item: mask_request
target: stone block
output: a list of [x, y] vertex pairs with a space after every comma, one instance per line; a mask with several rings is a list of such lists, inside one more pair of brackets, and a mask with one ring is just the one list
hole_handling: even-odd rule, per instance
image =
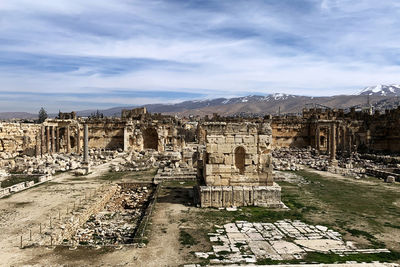
[[212, 187], [211, 194], [211, 203], [212, 207], [222, 207], [222, 188], [220, 187]]
[[209, 156], [209, 162], [212, 164], [224, 164], [224, 155], [222, 154], [213, 154]]
[[217, 144], [207, 143], [206, 145], [206, 149], [207, 153], [214, 153], [218, 152], [218, 148]]
[[217, 152], [220, 153], [226, 154], [231, 153], [232, 153], [232, 145], [228, 144], [219, 144], [217, 148]]
[[225, 142], [228, 144], [232, 144], [235, 143], [235, 139], [234, 136], [226, 136], [225, 138]]
[[235, 144], [242, 144], [243, 142], [243, 136], [241, 135], [236, 135], [234, 136]]
[[208, 176], [213, 175], [213, 165], [211, 164], [206, 164], [205, 169], [205, 173], [206, 177]]
[[224, 160], [225, 164], [228, 165], [232, 165], [233, 163], [233, 158], [232, 154], [224, 154], [225, 159]]
[[246, 144], [254, 144], [255, 142], [255, 137], [252, 135], [247, 135], [243, 136], [243, 143]]

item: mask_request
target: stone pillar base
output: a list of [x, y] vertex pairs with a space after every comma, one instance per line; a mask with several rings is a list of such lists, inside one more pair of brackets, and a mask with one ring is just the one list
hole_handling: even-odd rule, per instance
[[283, 208], [287, 207], [281, 202], [281, 187], [275, 183], [271, 186], [198, 186], [195, 188], [197, 195], [197, 203], [202, 207], [211, 207], [218, 208], [222, 207], [256, 206], [272, 208]]

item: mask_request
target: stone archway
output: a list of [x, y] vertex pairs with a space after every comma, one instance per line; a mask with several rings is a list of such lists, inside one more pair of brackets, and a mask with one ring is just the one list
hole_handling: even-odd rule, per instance
[[158, 134], [155, 128], [151, 127], [147, 128], [146, 128], [143, 133], [143, 137], [144, 149], [151, 149], [158, 150]]
[[246, 153], [244, 147], [240, 146], [236, 148], [234, 152], [235, 165], [237, 169], [238, 169], [240, 174], [244, 174], [245, 168], [245, 155]]

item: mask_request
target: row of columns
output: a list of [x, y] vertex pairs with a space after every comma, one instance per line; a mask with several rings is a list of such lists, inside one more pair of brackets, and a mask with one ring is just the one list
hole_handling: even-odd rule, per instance
[[335, 122], [324, 122], [320, 123], [316, 122], [315, 129], [315, 147], [319, 153], [321, 150], [321, 130], [325, 129], [326, 132], [327, 144], [326, 148], [330, 155], [331, 162], [334, 164], [336, 163], [336, 157], [337, 147], [343, 153], [348, 153], [346, 154], [351, 155], [353, 149], [354, 143], [354, 134], [351, 128], [350, 128], [345, 125]]
[[[61, 139], [64, 140], [65, 148], [65, 152], [69, 154], [72, 150], [71, 145], [71, 131], [70, 126], [61, 127], [57, 126], [42, 126], [40, 131], [36, 137], [36, 145], [35, 152], [36, 156], [42, 156], [47, 153], [49, 154], [56, 153], [60, 152], [61, 148], [61, 143], [60, 128], [64, 128], [64, 134]], [[88, 160], [88, 125], [84, 124], [84, 147], [86, 158]], [[77, 126], [75, 152], [79, 154], [81, 151], [80, 128], [81, 127]]]
[[326, 137], [327, 139], [327, 149], [329, 152], [331, 165], [337, 165], [336, 156], [337, 145], [338, 141], [337, 130], [338, 125], [333, 122], [329, 122], [331, 123], [324, 123], [325, 125], [323, 126], [316, 124], [315, 135], [315, 147], [319, 153], [321, 149], [320, 139], [321, 133], [321, 128], [325, 128], [327, 132], [328, 133]]

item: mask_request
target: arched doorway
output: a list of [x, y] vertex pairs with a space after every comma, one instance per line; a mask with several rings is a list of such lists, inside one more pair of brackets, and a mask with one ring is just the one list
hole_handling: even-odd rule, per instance
[[155, 128], [151, 127], [144, 130], [143, 135], [144, 149], [151, 149], [158, 150], [158, 134]]
[[240, 146], [236, 148], [234, 152], [235, 161], [235, 165], [238, 170], [239, 168], [239, 173], [242, 174], [244, 174], [245, 168], [245, 149], [241, 146]]

